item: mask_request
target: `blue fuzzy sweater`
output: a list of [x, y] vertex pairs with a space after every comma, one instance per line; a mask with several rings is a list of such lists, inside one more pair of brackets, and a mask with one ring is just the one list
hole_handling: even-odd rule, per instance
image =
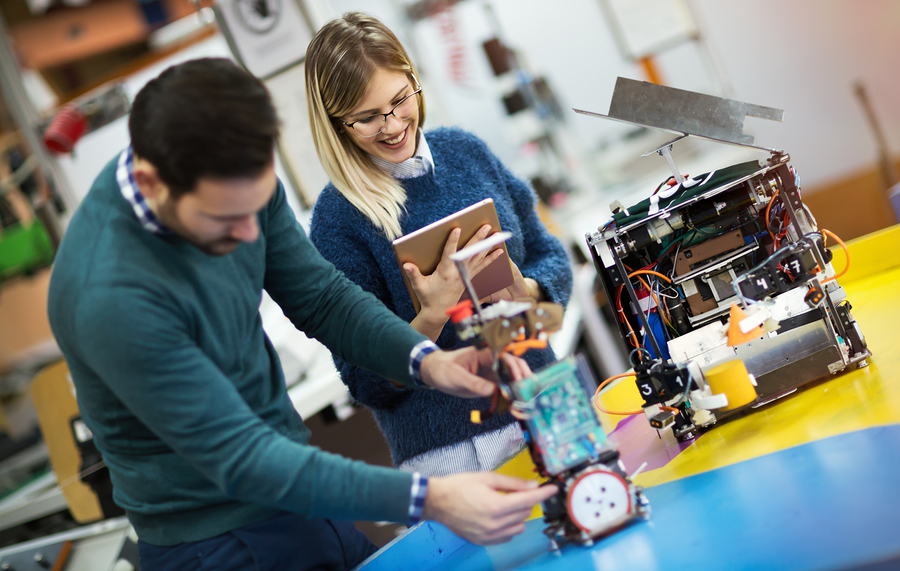
[[[431, 174], [401, 181], [407, 193], [405, 212], [400, 221], [404, 235], [486, 198], [494, 200], [502, 229], [513, 234], [507, 245], [510, 256], [525, 277], [533, 278], [540, 284], [548, 300], [566, 305], [571, 291], [572, 275], [567, 256], [560, 242], [548, 233], [535, 212], [535, 197], [530, 188], [511, 174], [477, 137], [457, 129], [441, 128], [426, 134], [436, 167]], [[510, 415], [494, 416], [481, 425], [472, 424], [469, 419], [472, 408], [486, 409], [488, 399], [468, 400], [433, 391], [417, 391], [398, 387], [387, 380], [336, 357], [335, 362], [344, 382], [356, 400], [370, 407], [389, 444], [394, 463], [398, 464], [427, 451], [460, 442], [479, 434], [500, 428], [515, 421]], [[372, 293], [390, 309], [409, 323], [416, 315], [389, 240], [329, 183], [319, 197], [313, 212], [310, 237], [323, 256], [364, 289]], [[463, 346], [449, 321], [436, 342], [443, 349], [454, 349]], [[551, 350], [529, 352], [525, 358], [535, 370], [555, 360]]]

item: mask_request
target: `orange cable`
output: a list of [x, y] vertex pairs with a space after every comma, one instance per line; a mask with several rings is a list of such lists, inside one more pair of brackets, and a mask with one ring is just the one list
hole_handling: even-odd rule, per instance
[[652, 270], [638, 270], [628, 274], [629, 278], [639, 274], [649, 274], [657, 276], [663, 278], [667, 282], [671, 284], [672, 280], [663, 274]]
[[[657, 297], [646, 281], [639, 277], [638, 278], [641, 282], [659, 308], [660, 314], [666, 324], [674, 328], [672, 321], [667, 309], [659, 301]], [[633, 271], [626, 265], [625, 268], [629, 271], [628, 278], [630, 279], [636, 275], [645, 274], [655, 275], [662, 278], [669, 283], [672, 283], [671, 279], [661, 273], [651, 270], [644, 269]], [[621, 288], [625, 286], [619, 286], [619, 298], [617, 302], [617, 307], [621, 309]], [[634, 335], [634, 332], [626, 318], [625, 320]]]
[[[670, 315], [668, 315], [668, 310], [662, 306], [647, 282], [639, 277], [638, 278], [656, 303], [662, 317], [666, 325], [674, 328]], [[631, 272], [628, 276], [629, 279], [640, 274], [648, 274], [657, 276], [662, 278], [670, 284], [673, 282], [666, 276], [658, 272], [651, 270], [642, 269]], [[625, 267], [630, 271], [631, 268]]]
[[657, 297], [653, 292], [648, 283], [642, 278], [639, 275], [638, 278], [642, 284], [647, 290], [659, 309], [660, 314], [666, 325], [673, 327], [671, 320], [668, 316], [668, 312], [664, 310], [662, 305]]
[[501, 350], [501, 352], [509, 353], [517, 357], [519, 357], [527, 351], [531, 349], [542, 349], [546, 348], [548, 344], [547, 340], [533, 338], [520, 341], [515, 341], [510, 343]]
[[821, 231], [823, 235], [823, 247], [827, 239], [826, 234], [835, 239], [844, 251], [847, 260], [846, 267], [839, 273], [822, 281], [823, 284], [836, 279], [846, 274], [850, 266], [850, 256], [849, 251], [845, 243], [834, 233], [826, 229], [822, 229]]
[[596, 408], [602, 412], [612, 415], [627, 416], [642, 414], [643, 410], [627, 412], [622, 412], [608, 411], [601, 406], [599, 402], [600, 391], [607, 385], [614, 380], [621, 378], [632, 376], [636, 376], [636, 372], [627, 373], [616, 375], [605, 380], [599, 385], [594, 394], [593, 403]]
[[630, 332], [629, 341], [632, 345], [637, 348], [636, 334], [628, 319], [624, 316], [624, 312], [622, 308], [621, 299], [621, 293], [624, 286], [618, 286], [616, 306], [617, 310], [618, 318], [627, 325]]
[[777, 187], [771, 198], [767, 206], [765, 218], [766, 222], [767, 231], [775, 241], [775, 236], [769, 228], [769, 217], [771, 208], [775, 198], [778, 195], [779, 191]]

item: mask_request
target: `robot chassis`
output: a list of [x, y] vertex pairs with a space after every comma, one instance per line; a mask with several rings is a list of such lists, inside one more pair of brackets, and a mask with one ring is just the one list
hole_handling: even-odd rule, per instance
[[[582, 111], [575, 112], [673, 132], [679, 137], [644, 156], [657, 153], [665, 157], [673, 174], [650, 198], [628, 208], [613, 203], [613, 220], [585, 237], [609, 302], [617, 308], [617, 323], [626, 349], [630, 349], [644, 412], [654, 429], [671, 428], [679, 441], [695, 437], [700, 430], [737, 411], [758, 407], [796, 391], [800, 386], [854, 366], [865, 367], [871, 353], [831, 265], [831, 254], [825, 247], [826, 230], [819, 230], [810, 210], [802, 203], [798, 177], [784, 151], [753, 146], [753, 138], [742, 133], [745, 115], [781, 121], [783, 111], [626, 79], [619, 77], [608, 116]], [[680, 173], [671, 154], [673, 144], [689, 136], [768, 151], [769, 157], [765, 162], [750, 161], [689, 178]], [[713, 389], [707, 379], [721, 364], [742, 360], [752, 389], [740, 398]]]
[[461, 250], [451, 257], [456, 263], [471, 299], [464, 301], [448, 312], [460, 338], [480, 348], [489, 347], [494, 355], [494, 369], [499, 380], [488, 411], [472, 411], [472, 422], [480, 423], [485, 416], [509, 412], [517, 418], [538, 474], [547, 481], [542, 485], [556, 486], [559, 492], [543, 503], [545, 534], [550, 538], [552, 550], [558, 550], [561, 543], [570, 542], [588, 545], [638, 519], [650, 517], [650, 507], [641, 487], [633, 484], [624, 469], [617, 450], [611, 446], [591, 404], [592, 379], [583, 362], [570, 358], [553, 363], [527, 379], [513, 380], [501, 357], [505, 352], [519, 357], [528, 350], [547, 347], [548, 335], [560, 328], [564, 309], [558, 304], [530, 300], [502, 301], [481, 307], [463, 262], [477, 252], [494, 248], [510, 237], [510, 233], [499, 233], [475, 245]]

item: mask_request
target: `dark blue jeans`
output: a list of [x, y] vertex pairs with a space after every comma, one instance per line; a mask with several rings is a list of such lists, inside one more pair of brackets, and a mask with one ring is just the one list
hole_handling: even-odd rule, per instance
[[285, 513], [263, 522], [240, 528], [209, 539], [172, 546], [156, 546], [142, 541], [138, 542], [141, 571], [311, 571], [315, 570], [342, 571], [351, 569], [377, 550], [376, 546], [350, 522], [317, 518], [308, 519], [296, 514]]

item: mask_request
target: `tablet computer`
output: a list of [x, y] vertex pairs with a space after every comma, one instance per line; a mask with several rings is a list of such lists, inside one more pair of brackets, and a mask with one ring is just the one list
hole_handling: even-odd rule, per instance
[[[417, 297], [407, 274], [403, 269], [403, 263], [414, 263], [423, 275], [430, 275], [435, 271], [440, 261], [442, 252], [452, 230], [458, 226], [461, 230], [459, 245], [460, 249], [472, 238], [483, 225], [490, 224], [493, 233], [501, 230], [493, 200], [488, 198], [422, 228], [398, 238], [392, 242], [394, 252], [409, 294], [417, 313], [421, 310], [421, 304]], [[501, 255], [471, 280], [478, 297], [483, 298], [512, 285], [515, 280], [505, 243], [499, 246], [503, 251]], [[460, 299], [468, 299], [469, 295], [465, 292]]]

